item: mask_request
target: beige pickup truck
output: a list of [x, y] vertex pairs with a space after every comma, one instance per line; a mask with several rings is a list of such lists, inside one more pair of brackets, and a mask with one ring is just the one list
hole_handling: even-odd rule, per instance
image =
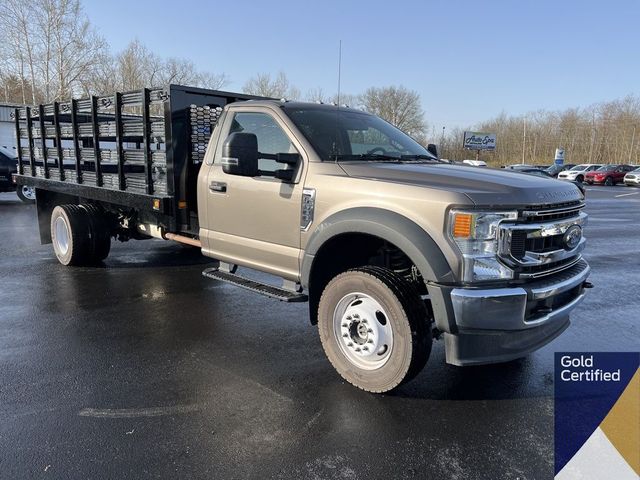
[[[311, 324], [317, 324], [325, 354], [342, 377], [360, 389], [384, 393], [411, 379], [424, 367], [435, 339], [444, 339], [447, 363], [462, 366], [509, 361], [526, 355], [551, 341], [569, 326], [569, 314], [583, 299], [590, 269], [581, 255], [586, 242], [581, 232], [586, 223], [583, 194], [575, 185], [520, 173], [447, 164], [438, 160], [435, 146], [424, 147], [382, 119], [349, 107], [262, 99], [229, 93], [172, 86], [160, 89], [121, 93], [15, 111], [19, 144], [18, 183], [35, 187], [42, 242], [52, 242], [56, 256], [65, 265], [97, 263], [107, 257], [112, 236], [123, 240], [155, 237], [200, 246], [203, 254], [217, 261], [202, 274], [287, 302], [308, 301]], [[281, 279], [281, 284], [265, 283], [265, 275], [251, 276], [253, 270]]]

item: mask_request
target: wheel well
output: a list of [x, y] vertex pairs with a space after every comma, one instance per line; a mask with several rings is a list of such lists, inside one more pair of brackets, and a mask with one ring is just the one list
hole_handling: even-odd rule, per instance
[[369, 265], [379, 266], [389, 268], [415, 284], [421, 294], [426, 293], [426, 287], [417, 268], [405, 253], [393, 244], [373, 235], [360, 233], [344, 233], [336, 236], [324, 243], [315, 256], [309, 276], [309, 297], [310, 319], [312, 324], [316, 324], [319, 300], [325, 287], [333, 277], [349, 269]]

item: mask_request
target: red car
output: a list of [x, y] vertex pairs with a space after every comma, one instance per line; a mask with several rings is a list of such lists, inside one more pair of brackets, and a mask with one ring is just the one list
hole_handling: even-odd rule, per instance
[[589, 184], [603, 184], [608, 186], [612, 186], [618, 183], [622, 183], [626, 174], [635, 168], [633, 166], [627, 165], [614, 164], [612, 165], [605, 165], [594, 171], [588, 172], [585, 176], [585, 182]]

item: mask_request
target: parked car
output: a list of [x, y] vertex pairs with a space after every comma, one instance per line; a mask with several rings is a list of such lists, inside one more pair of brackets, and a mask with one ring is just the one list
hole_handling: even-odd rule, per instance
[[0, 192], [10, 192], [15, 191], [20, 199], [25, 203], [35, 203], [35, 187], [23, 185], [17, 187], [13, 180], [13, 175], [17, 173], [17, 155], [14, 149], [10, 149], [0, 145]]
[[523, 164], [515, 164], [511, 165], [503, 166], [502, 168], [510, 170], [519, 170], [535, 168], [539, 168], [539, 167], [535, 165]]
[[588, 172], [585, 176], [586, 183], [591, 184], [597, 184], [609, 186], [612, 186], [618, 183], [622, 183], [626, 174], [627, 173], [634, 169], [634, 167], [629, 165], [612, 164], [610, 165], [605, 165], [594, 171]]
[[577, 164], [563, 164], [561, 165], [555, 164], [552, 165], [546, 168], [546, 170], [553, 178], [557, 177], [559, 173], [563, 171], [568, 170], [574, 167]]
[[478, 167], [487, 167], [487, 163], [481, 160], [476, 160], [466, 159], [468, 160], [463, 160], [462, 163], [468, 165]]
[[640, 167], [635, 166], [637, 167], [636, 168], [625, 175], [623, 180], [626, 186], [640, 186]]
[[517, 172], [520, 173], [524, 173], [531, 174], [547, 178], [551, 178], [551, 176], [546, 170], [541, 168], [529, 167], [530, 168], [513, 169]]
[[[547, 178], [553, 178], [551, 174], [545, 169], [541, 168], [524, 168], [520, 169], [513, 169], [519, 173], [525, 173], [542, 177]], [[585, 188], [581, 182], [573, 181], [574, 184], [579, 188], [581, 192], [585, 195]]]
[[576, 181], [581, 183], [585, 180], [585, 175], [589, 172], [594, 171], [603, 166], [603, 164], [580, 164], [575, 166], [568, 170], [562, 172], [558, 174], [558, 179], [563, 180]]

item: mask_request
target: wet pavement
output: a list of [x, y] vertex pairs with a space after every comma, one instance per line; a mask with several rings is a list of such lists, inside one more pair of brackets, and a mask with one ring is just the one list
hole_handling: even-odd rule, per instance
[[324, 356], [316, 329], [308, 323], [306, 305], [288, 305], [206, 279], [199, 274], [208, 262], [196, 250], [155, 240], [115, 243], [104, 267], [66, 268], [58, 264], [49, 245], [39, 246], [34, 207], [21, 204], [13, 194], [0, 194], [0, 478], [41, 478], [250, 478], [369, 479], [373, 478], [542, 479], [553, 477], [553, 351], [626, 351], [639, 349], [640, 237], [640, 189], [593, 187], [588, 190], [588, 252], [595, 287], [574, 314], [571, 328], [549, 345], [524, 359], [509, 364], [466, 369], [445, 365], [443, 343], [436, 342], [427, 367], [416, 379], [389, 395], [367, 395], [341, 380]]

